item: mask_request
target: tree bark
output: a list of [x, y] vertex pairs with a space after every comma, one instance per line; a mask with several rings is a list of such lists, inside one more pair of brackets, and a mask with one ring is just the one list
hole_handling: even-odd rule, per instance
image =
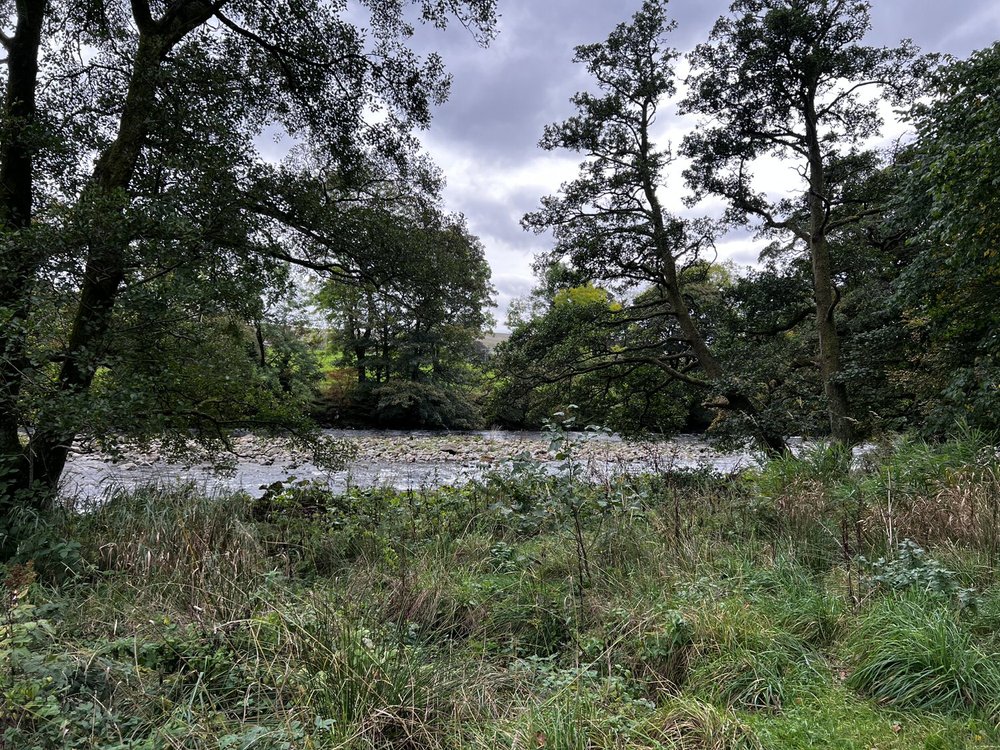
[[838, 296], [834, 284], [830, 249], [826, 234], [827, 220], [825, 198], [827, 188], [814, 104], [810, 97], [805, 112], [807, 142], [809, 154], [809, 188], [808, 203], [810, 216], [809, 245], [813, 277], [814, 297], [816, 305], [816, 323], [819, 340], [819, 367], [826, 401], [832, 439], [850, 445], [854, 439], [853, 423], [850, 417], [847, 389], [841, 378], [840, 341], [836, 326], [835, 312]]
[[25, 339], [34, 275], [40, 262], [39, 251], [28, 235], [32, 220], [35, 152], [39, 148], [33, 131], [36, 124], [36, 93], [38, 73], [38, 56], [47, 5], [46, 0], [20, 0], [16, 5], [17, 20], [13, 35], [5, 43], [7, 58], [7, 82], [4, 104], [5, 129], [0, 140], [0, 288], [0, 307], [4, 308], [0, 333], [0, 502], [7, 502], [30, 485], [30, 467], [19, 437], [20, 422], [18, 400], [28, 363], [25, 356]]

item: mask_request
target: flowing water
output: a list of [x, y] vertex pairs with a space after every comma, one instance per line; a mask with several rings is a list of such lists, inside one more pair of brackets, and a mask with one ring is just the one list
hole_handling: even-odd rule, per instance
[[[168, 461], [154, 453], [139, 453], [116, 460], [95, 452], [74, 451], [68, 465], [62, 489], [64, 496], [85, 504], [99, 500], [110, 489], [134, 487], [138, 485], [192, 482], [209, 490], [243, 490], [257, 495], [270, 483], [292, 479], [322, 481], [338, 491], [351, 486], [390, 486], [400, 489], [414, 489], [466, 482], [511, 465], [515, 458], [532, 458], [550, 471], [557, 471], [559, 464], [548, 451], [550, 435], [539, 432], [494, 431], [447, 433], [416, 431], [369, 431], [327, 430], [328, 437], [352, 442], [357, 454], [344, 470], [331, 473], [285, 447], [281, 441], [245, 436], [235, 441], [238, 455], [227, 471], [220, 472], [207, 463], [189, 464]], [[617, 436], [598, 435], [574, 436], [575, 454], [590, 476], [596, 479], [617, 473], [638, 473], [683, 468], [709, 467], [720, 472], [733, 472], [756, 463], [750, 452], [720, 452], [701, 436], [683, 435], [660, 441], [625, 441]]]

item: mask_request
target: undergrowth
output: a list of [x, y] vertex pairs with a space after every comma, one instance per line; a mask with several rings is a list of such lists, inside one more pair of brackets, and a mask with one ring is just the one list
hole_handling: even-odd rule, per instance
[[[941, 446], [902, 438], [859, 459], [833, 449], [779, 460], [752, 474], [725, 478], [701, 472], [613, 479], [595, 485], [538, 472], [530, 463], [464, 487], [412, 492], [356, 489], [339, 497], [314, 484], [277, 484], [258, 501], [240, 493], [210, 497], [183, 486], [114, 494], [101, 507], [45, 527], [75, 553], [55, 566], [19, 558], [3, 568], [0, 595], [0, 748], [399, 748], [611, 749], [1000, 748], [1000, 587], [996, 582], [997, 457], [983, 435], [965, 434]], [[553, 441], [566, 462], [576, 460], [565, 433]]]

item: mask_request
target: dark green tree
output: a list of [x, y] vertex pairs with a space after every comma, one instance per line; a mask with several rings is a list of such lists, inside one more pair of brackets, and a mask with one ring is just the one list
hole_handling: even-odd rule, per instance
[[[558, 264], [542, 270], [540, 283], [528, 304], [520, 305], [509, 318], [511, 337], [497, 347], [491, 367], [498, 376], [491, 395], [490, 418], [497, 423], [517, 427], [537, 427], [554, 412], [577, 404], [581, 422], [602, 424], [621, 432], [675, 432], [684, 426], [702, 391], [663, 371], [655, 362], [669, 350], [676, 333], [670, 314], [650, 315], [646, 303], [662, 309], [662, 302], [655, 301], [655, 289], [636, 302], [643, 315], [632, 306], [623, 305], [605, 290], [588, 283], [575, 285], [572, 272]], [[684, 351], [684, 344], [673, 344], [674, 351]]]
[[647, 340], [638, 351], [621, 353], [621, 357], [639, 357], [671, 377], [722, 396], [718, 402], [748, 417], [754, 434], [770, 450], [783, 450], [783, 439], [755, 418], [759, 408], [746, 387], [727, 378], [726, 368], [713, 351], [692, 297], [684, 290], [684, 269], [701, 264], [701, 255], [712, 248], [714, 226], [708, 221], [685, 221], [664, 210], [661, 194], [665, 169], [674, 156], [652, 140], [659, 109], [675, 91], [673, 63], [678, 54], [666, 45], [666, 36], [676, 25], [667, 18], [663, 0], [647, 0], [629, 23], [619, 25], [605, 42], [577, 47], [575, 61], [586, 66], [601, 93], [579, 93], [572, 99], [578, 113], [561, 123], [547, 127], [539, 146], [545, 149], [568, 149], [586, 156], [577, 178], [563, 185], [559, 195], [543, 198], [541, 209], [524, 217], [524, 225], [539, 232], [551, 229], [557, 242], [550, 257], [563, 260], [582, 275], [623, 292], [651, 288], [631, 310], [628, 324], [635, 325], [641, 317], [653, 322], [664, 336], [659, 349]]
[[895, 285], [895, 301], [918, 344], [910, 377], [931, 431], [941, 432], [952, 428], [957, 418], [987, 429], [996, 429], [1000, 421], [1000, 176], [1000, 138], [996, 132], [1000, 117], [1000, 42], [937, 70], [932, 80], [932, 99], [913, 108], [910, 117], [918, 136], [908, 160], [908, 178], [901, 180], [902, 204], [895, 221], [908, 229], [915, 256]]
[[414, 221], [397, 216], [392, 249], [382, 246], [383, 257], [390, 252], [395, 259], [377, 278], [357, 285], [332, 280], [319, 292], [318, 302], [337, 332], [336, 344], [344, 362], [356, 368], [359, 382], [396, 380], [454, 382], [462, 380], [464, 365], [475, 356], [476, 344], [491, 321], [487, 311], [491, 301], [490, 271], [481, 242], [469, 233], [463, 218], [430, 213]]
[[[843, 367], [837, 309], [842, 297], [831, 249], [831, 238], [882, 208], [861, 207], [847, 189], [851, 161], [867, 158], [858, 152], [868, 140], [879, 134], [882, 122], [876, 101], [866, 94], [872, 90], [896, 106], [911, 102], [926, 64], [908, 40], [893, 48], [875, 48], [861, 43], [870, 26], [869, 3], [862, 0], [735, 0], [729, 16], [718, 19], [708, 42], [697, 47], [690, 57], [693, 70], [688, 79], [689, 94], [681, 106], [682, 111], [704, 115], [704, 120], [684, 141], [682, 152], [694, 161], [685, 175], [698, 196], [715, 193], [729, 202], [728, 219], [735, 224], [757, 223], [764, 234], [789, 234], [806, 249], [810, 261], [819, 367], [832, 437], [850, 443], [856, 434]], [[769, 155], [794, 162], [803, 179], [787, 199], [774, 201], [754, 183], [754, 161]]]
[[[94, 389], [95, 385], [127, 380], [127, 331], [142, 330], [147, 341], [174, 345], [205, 330], [194, 323], [228, 318], [259, 320], [265, 292], [283, 284], [289, 262], [350, 280], [372, 273], [371, 234], [381, 231], [341, 208], [364, 198], [363, 186], [373, 171], [419, 182], [409, 130], [428, 124], [431, 106], [445, 97], [449, 80], [437, 55], [420, 58], [406, 46], [411, 5], [424, 21], [441, 26], [452, 16], [487, 38], [493, 23], [493, 0], [453, 2], [371, 0], [358, 4], [371, 20], [369, 30], [354, 25], [358, 8], [315, 0], [131, 0], [127, 3], [86, 0], [20, 0], [0, 4], [7, 57], [0, 166], [0, 488], [4, 505], [35, 485], [34, 499], [50, 498], [63, 470], [71, 443], [94, 411], [116, 410], [119, 426], [128, 422], [131, 389]], [[311, 157], [278, 169], [260, 157], [253, 143], [268, 129], [287, 132]], [[149, 345], [148, 356], [211, 349]], [[110, 401], [94, 404], [99, 390]]]

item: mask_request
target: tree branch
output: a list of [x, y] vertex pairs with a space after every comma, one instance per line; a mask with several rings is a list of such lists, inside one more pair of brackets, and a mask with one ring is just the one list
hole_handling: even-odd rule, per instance
[[160, 32], [160, 26], [152, 17], [148, 0], [130, 0], [130, 4], [133, 18], [140, 33], [146, 35], [154, 35]]

